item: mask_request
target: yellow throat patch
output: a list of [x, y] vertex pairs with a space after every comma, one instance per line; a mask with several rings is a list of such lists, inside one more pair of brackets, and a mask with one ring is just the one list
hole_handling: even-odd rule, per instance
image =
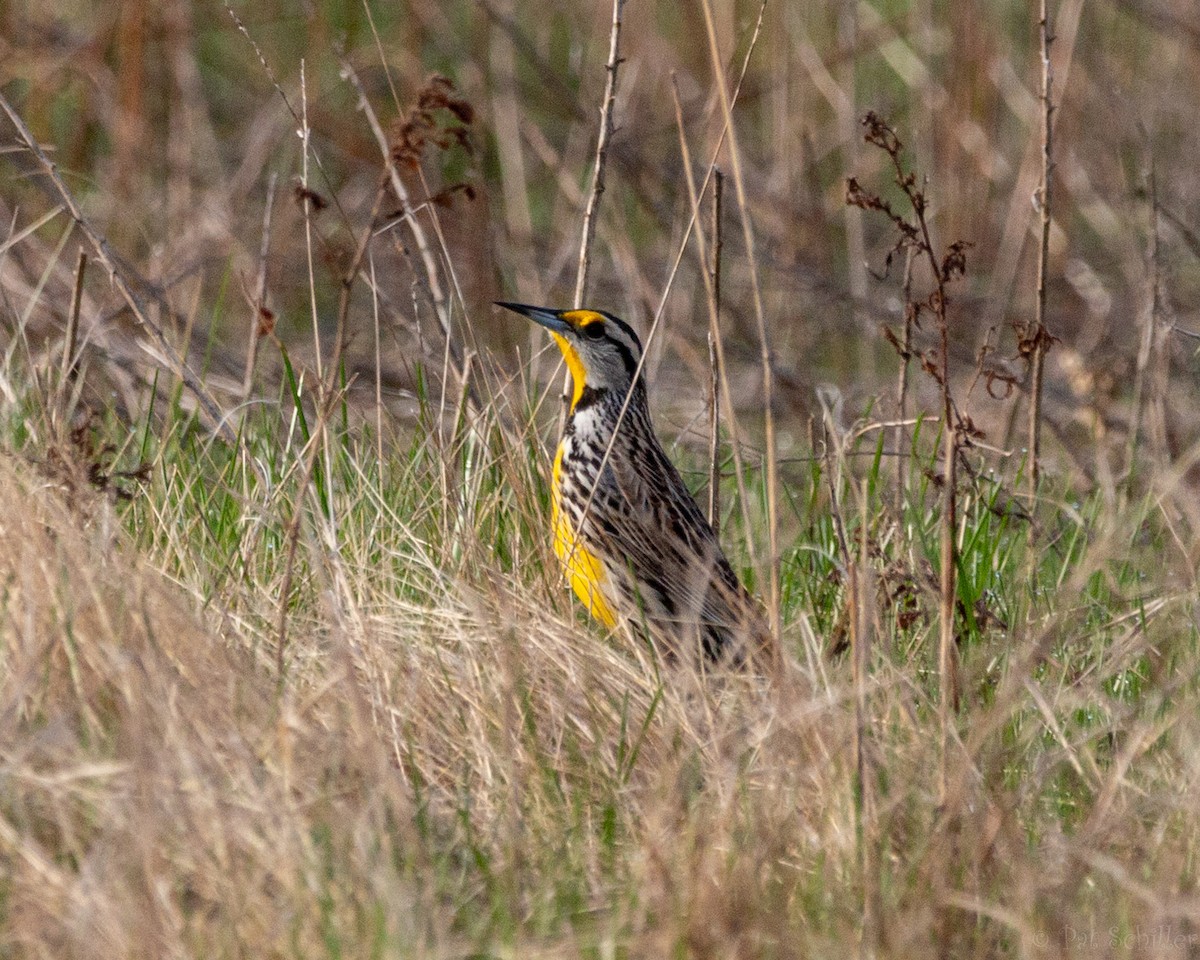
[[[586, 368], [578, 352], [568, 339], [558, 333], [551, 333], [562, 353], [572, 378], [573, 392], [570, 407], [572, 412], [582, 395], [586, 380]], [[593, 323], [604, 322], [604, 317], [595, 311], [585, 310], [572, 310], [561, 314], [561, 318], [575, 328], [581, 329]]]

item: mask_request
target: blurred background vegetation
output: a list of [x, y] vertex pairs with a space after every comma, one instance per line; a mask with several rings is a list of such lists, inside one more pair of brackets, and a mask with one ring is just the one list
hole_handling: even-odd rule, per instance
[[[358, 1], [236, 3], [128, 0], [103, 4], [9, 0], [0, 7], [0, 83], [55, 159], [113, 249], [164, 296], [158, 307], [216, 384], [241, 382], [269, 178], [279, 177], [265, 279], [276, 332], [302, 362], [313, 361], [304, 215], [293, 193], [303, 167], [300, 115], [306, 104], [311, 134], [309, 185], [327, 201], [314, 218], [315, 293], [324, 335], [332, 335], [340, 277], [369, 218], [382, 156], [342, 62], [353, 67], [385, 129], [404, 121], [431, 75], [446, 76], [465, 105], [461, 118], [438, 110], [439, 127], [466, 126], [466, 135], [426, 149], [402, 174], [418, 219], [435, 240], [438, 273], [451, 301], [452, 340], [513, 375], [545, 341], [488, 305], [496, 297], [567, 305], [573, 288], [583, 202], [590, 182], [611, 14], [608, 4], [545, 5], [509, 0], [364, 5]], [[896, 358], [879, 329], [901, 320], [900, 268], [879, 279], [892, 238], [886, 223], [843, 205], [846, 175], [883, 189], [887, 159], [862, 144], [858, 118], [869, 108], [887, 117], [906, 142], [909, 163], [928, 183], [937, 242], [970, 241], [969, 271], [952, 314], [959, 370], [969, 382], [980, 344], [990, 344], [990, 363], [1024, 382], [1012, 326], [1030, 321], [1034, 309], [1039, 135], [1037, 7], [1027, 2], [863, 2], [767, 4], [737, 103], [736, 116], [778, 381], [783, 454], [804, 440], [818, 384], [835, 383], [851, 416], [893, 393]], [[1049, 459], [1085, 484], [1121, 464], [1096, 465], [1124, 448], [1139, 340], [1158, 287], [1160, 356], [1172, 369], [1164, 440], [1176, 454], [1196, 439], [1196, 344], [1170, 327], [1199, 328], [1200, 142], [1200, 16], [1191, 0], [1066, 0], [1058, 5], [1053, 55], [1057, 134], [1048, 326], [1059, 339], [1048, 359]], [[694, 163], [708, 163], [721, 118], [699, 10], [635, 1], [626, 6], [615, 135], [588, 300], [646, 327], [663, 293], [690, 212], [669, 90], [677, 73]], [[436, 381], [443, 351], [421, 267], [386, 198], [371, 251], [381, 297], [385, 394], [395, 412], [410, 410], [414, 357], [427, 356]], [[667, 299], [665, 334], [650, 371], [672, 435], [684, 434], [703, 401], [705, 308], [692, 244]], [[62, 330], [78, 240], [56, 219], [2, 261], [8, 296], [47, 286], [30, 311], [24, 336], [36, 341]], [[724, 307], [735, 398], [747, 410], [758, 406], [758, 354], [736, 206], [726, 203]], [[82, 317], [93, 343], [116, 359], [133, 357], [116, 292], [93, 272]], [[21, 154], [5, 154], [0, 217], [19, 231], [51, 206]], [[761, 9], [755, 2], [718, 3], [718, 32], [731, 79], [740, 73]], [[1008, 432], [1023, 391], [973, 392], [969, 412], [996, 447], [1020, 445]], [[372, 302], [360, 284], [351, 313], [350, 370], [372, 371], [357, 384], [373, 402]], [[123, 402], [145, 404], [124, 363]], [[66, 244], [47, 271], [45, 254]]]

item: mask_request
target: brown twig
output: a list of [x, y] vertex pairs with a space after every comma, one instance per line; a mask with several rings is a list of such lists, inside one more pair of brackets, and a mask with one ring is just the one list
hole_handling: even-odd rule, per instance
[[[691, 210], [654, 316], [650, 332], [656, 330], [688, 245], [700, 220], [699, 197], [703, 195], [716, 170], [716, 160], [722, 150], [727, 133], [726, 124], [722, 124], [698, 190], [691, 178], [690, 156], [683, 127], [682, 112], [677, 89], [674, 89], [675, 106], [685, 172], [688, 183]], [[745, 484], [745, 469], [742, 456], [740, 433], [736, 412], [732, 404], [723, 352], [722, 340], [718, 339], [716, 345], [721, 392], [734, 476], [739, 495], [747, 553], [751, 567], [758, 567]], [[751, 58], [761, 36], [766, 0], [762, 0], [754, 29], [748, 42], [732, 97], [734, 104], [738, 101]], [[702, 275], [706, 284], [709, 279], [703, 232], [697, 230], [696, 235]], [[710, 308], [713, 302], [710, 296], [707, 300]]]
[[940, 681], [939, 716], [940, 738], [939, 765], [939, 801], [945, 803], [947, 796], [947, 755], [951, 736], [952, 718], [959, 705], [955, 627], [957, 576], [957, 472], [961, 437], [970, 432], [970, 421], [957, 415], [949, 374], [948, 283], [966, 273], [966, 243], [958, 240], [947, 247], [939, 260], [933, 246], [927, 220], [927, 198], [915, 175], [904, 170], [901, 160], [903, 145], [895, 131], [874, 113], [868, 113], [863, 121], [867, 141], [884, 151], [891, 160], [895, 184], [902, 191], [913, 211], [913, 223], [896, 213], [885, 199], [862, 188], [854, 177], [847, 181], [847, 203], [884, 213], [896, 227], [899, 238], [887, 257], [888, 265], [897, 251], [911, 249], [927, 259], [934, 283], [933, 292], [916, 307], [934, 314], [939, 334], [939, 349], [937, 357], [924, 356], [922, 365], [940, 385], [943, 440], [943, 504], [940, 533], [940, 558], [938, 670]]
[[[575, 288], [572, 303], [575, 309], [582, 308], [585, 299], [591, 264], [591, 249], [596, 227], [596, 216], [601, 196], [605, 190], [605, 172], [608, 150], [614, 128], [615, 102], [619, 68], [621, 61], [619, 53], [622, 21], [621, 16], [626, 0], [613, 0], [609, 54], [606, 66], [606, 82], [602, 106], [592, 182], [585, 209]], [[563, 390], [561, 400], [560, 433], [565, 426], [572, 390], [571, 377], [568, 371], [564, 376]]]
[[[726, 419], [731, 432], [731, 448], [734, 459], [734, 470], [748, 551], [752, 563], [756, 564], [756, 556], [751, 531], [752, 527], [749, 512], [749, 504], [740, 452], [740, 443], [736, 430], [736, 418], [727, 377], [728, 366], [725, 362], [723, 340], [719, 337], [711, 342], [717, 358], [717, 369], [722, 388], [718, 397], [726, 404]], [[672, 75], [672, 90], [685, 180], [692, 209], [691, 224], [697, 223], [700, 215], [699, 207], [702, 185], [698, 190], [692, 174], [691, 156], [685, 133], [682, 108], [676, 78]], [[712, 287], [712, 278], [707, 267], [710, 263], [703, 229], [695, 229], [695, 235], [701, 275], [706, 287], [706, 302], [709, 312], [710, 332], [720, 324], [716, 315], [717, 293]], [[715, 172], [715, 164], [709, 167]]]
[[273, 318], [266, 305], [267, 263], [269, 250], [272, 216], [277, 176], [273, 171], [269, 178], [263, 220], [258, 271], [251, 314], [247, 352], [242, 385], [242, 399], [247, 399], [252, 391], [259, 339], [273, 328]]
[[277, 682], [282, 690], [285, 677], [285, 657], [287, 642], [287, 611], [303, 510], [302, 499], [312, 479], [317, 457], [323, 445], [326, 449], [326, 464], [330, 462], [327, 424], [340, 393], [336, 387], [345, 341], [351, 293], [367, 253], [386, 192], [386, 181], [381, 181], [377, 189], [369, 219], [357, 244], [351, 261], [341, 279], [334, 349], [329, 362], [325, 379], [319, 381], [319, 413], [317, 425], [311, 437], [298, 490], [297, 502], [286, 531], [285, 563], [278, 618], [276, 649]]
[[899, 351], [901, 361], [897, 376], [897, 423], [895, 429], [895, 442], [897, 458], [897, 481], [895, 511], [897, 522], [902, 522], [906, 491], [908, 434], [906, 423], [910, 365], [912, 357], [912, 340], [918, 309], [912, 298], [912, 270], [915, 248], [909, 246], [906, 255], [902, 286], [904, 317], [903, 339]]
[[[1036, 141], [1031, 138], [1020, 164], [1006, 214], [1002, 217], [1004, 225], [1000, 242], [990, 266], [986, 292], [982, 299], [984, 310], [981, 320], [986, 325], [998, 324], [1007, 312], [1014, 290], [1019, 289], [1017, 277], [1035, 209], [1029, 198], [1035, 196], [1039, 178], [1041, 135]], [[1075, 52], [1085, 0], [1061, 0], [1055, 20], [1055, 52], [1054, 75], [1061, 89], [1067, 89]]]
[[719, 408], [720, 394], [720, 373], [718, 347], [721, 335], [720, 328], [720, 271], [723, 240], [722, 235], [722, 204], [724, 176], [719, 168], [714, 170], [714, 187], [712, 209], [712, 253], [708, 291], [711, 301], [708, 340], [710, 367], [709, 406], [710, 436], [709, 461], [708, 518], [715, 534], [719, 534], [720, 522], [720, 420]]
[[78, 370], [78, 361], [76, 355], [78, 336], [78, 327], [86, 269], [88, 258], [86, 251], [80, 249], [78, 258], [70, 310], [64, 340], [61, 362], [61, 383], [64, 387], [75, 380]]
[[59, 174], [56, 164], [51, 161], [36, 140], [19, 114], [4, 96], [0, 93], [0, 107], [9, 118], [23, 147], [32, 154], [69, 212], [73, 220], [89, 240], [98, 259], [108, 271], [112, 282], [125, 300], [137, 321], [148, 332], [163, 355], [177, 370], [184, 385], [194, 395], [201, 410], [209, 420], [211, 429], [228, 442], [236, 442], [236, 436], [226, 421], [223, 413], [197, 376], [178, 353], [161, 326], [152, 319], [146, 306], [118, 266], [106, 240], [84, 216], [78, 204]]
[[352, 289], [360, 271], [370, 242], [374, 235], [387, 187], [385, 182], [381, 181], [376, 191], [367, 225], [363, 231], [349, 265], [341, 279], [336, 324], [334, 351], [332, 358], [328, 389], [336, 382], [337, 372], [345, 346], [347, 325]]
[[732, 104], [716, 34], [711, 0], [702, 0], [702, 4], [712, 68], [719, 95], [727, 135], [734, 185], [742, 226], [754, 311], [759, 339], [763, 395], [765, 462], [769, 549], [769, 590], [768, 611], [770, 631], [778, 638], [780, 630], [780, 567], [778, 501], [778, 457], [773, 406], [773, 367], [766, 319], [759, 280], [755, 240], [732, 113]]
[[314, 343], [315, 367], [318, 381], [323, 382], [324, 376], [319, 319], [315, 286], [315, 276], [312, 235], [312, 215], [319, 207], [317, 197], [309, 187], [309, 161], [311, 130], [308, 121], [308, 105], [305, 60], [301, 57], [300, 64], [301, 117], [300, 135], [302, 148], [301, 179], [300, 194], [304, 225], [310, 310]]
[[367, 96], [361, 81], [349, 61], [344, 58], [340, 61], [343, 78], [351, 83], [359, 97], [358, 107], [364, 114], [381, 151], [389, 183], [400, 205], [402, 218], [411, 233], [425, 272], [424, 291], [430, 299], [439, 323], [447, 340], [451, 339], [449, 308], [441, 284], [437, 263], [424, 229], [414, 214], [408, 191], [400, 177], [387, 136]]
[[[1029, 422], [1029, 451], [1028, 494], [1030, 511], [1035, 504], [1040, 475], [1041, 414], [1045, 355], [1052, 342], [1047, 330], [1047, 285], [1051, 220], [1051, 199], [1053, 159], [1052, 145], [1053, 123], [1052, 83], [1053, 79], [1050, 50], [1053, 40], [1048, 15], [1048, 0], [1040, 0], [1041, 79], [1042, 131], [1042, 156], [1041, 179], [1037, 195], [1040, 214], [1040, 242], [1039, 246], [1036, 317], [1031, 329], [1027, 329], [1023, 346], [1030, 350], [1031, 376]], [[1029, 524], [1029, 537], [1034, 537], [1035, 526]]]
[[578, 309], [583, 306], [589, 277], [591, 260], [590, 254], [596, 226], [596, 215], [601, 197], [605, 190], [605, 169], [609, 145], [614, 131], [615, 102], [619, 68], [621, 61], [619, 53], [622, 21], [621, 16], [626, 0], [613, 0], [609, 54], [606, 66], [606, 83], [601, 111], [601, 120], [597, 143], [592, 184], [585, 209], [575, 288], [573, 298], [573, 307]]
[[957, 582], [957, 553], [956, 546], [957, 510], [957, 456], [958, 434], [948, 414], [944, 413], [943, 457], [944, 487], [940, 535], [939, 627], [938, 670], [940, 679], [939, 722], [941, 737], [939, 756], [939, 800], [944, 803], [946, 796], [947, 772], [947, 760], [950, 738], [951, 716], [958, 706], [955, 634], [955, 605]]
[[940, 535], [939, 632], [938, 660], [940, 749], [939, 754], [939, 802], [945, 804], [947, 796], [947, 770], [953, 712], [958, 709], [958, 686], [955, 638], [955, 605], [957, 586], [957, 476], [959, 436], [954, 414], [949, 374], [949, 345], [947, 307], [944, 278], [932, 249], [928, 228], [922, 204], [915, 207], [924, 242], [936, 280], [937, 292], [934, 308], [940, 335], [940, 368], [943, 426], [944, 488]]
[[1149, 418], [1150, 439], [1155, 448], [1153, 452], [1161, 457], [1164, 451], [1161, 374], [1151, 369], [1158, 351], [1161, 275], [1159, 244], [1160, 222], [1155, 160], [1151, 157], [1147, 178], [1147, 197], [1150, 208], [1150, 217], [1147, 258], [1147, 282], [1149, 287], [1136, 363], [1132, 402], [1133, 406], [1127, 457], [1127, 476], [1132, 476], [1144, 422]]

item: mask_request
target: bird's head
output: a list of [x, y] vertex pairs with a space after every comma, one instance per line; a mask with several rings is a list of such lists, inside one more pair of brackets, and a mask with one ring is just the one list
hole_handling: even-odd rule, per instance
[[586, 309], [564, 310], [497, 301], [497, 305], [521, 314], [550, 330], [562, 352], [573, 379], [574, 391], [571, 407], [573, 411], [587, 391], [591, 397], [608, 391], [622, 400], [634, 384], [634, 375], [642, 356], [642, 345], [637, 335], [627, 323], [608, 313]]

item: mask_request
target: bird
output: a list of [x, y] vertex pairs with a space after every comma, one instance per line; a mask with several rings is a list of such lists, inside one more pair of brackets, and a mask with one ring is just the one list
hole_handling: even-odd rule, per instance
[[563, 431], [553, 460], [551, 491], [553, 547], [574, 593], [592, 616], [610, 629], [622, 624], [649, 642], [671, 663], [691, 657], [691, 662], [742, 666], [754, 659], [773, 641], [761, 613], [733, 570], [714, 531], [663, 448], [652, 426], [646, 384], [640, 370], [643, 346], [633, 327], [610, 312], [588, 309], [561, 309], [498, 301], [496, 305], [522, 315], [550, 331], [566, 362], [573, 384]]

